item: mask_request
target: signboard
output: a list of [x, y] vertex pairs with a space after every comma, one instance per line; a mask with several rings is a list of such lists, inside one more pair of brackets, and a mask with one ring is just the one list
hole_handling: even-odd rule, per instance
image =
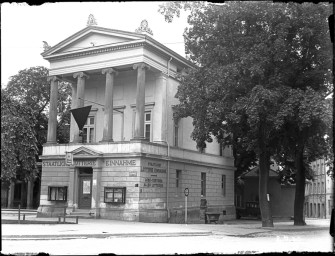
[[186, 197], [189, 195], [189, 189], [187, 188], [185, 188], [184, 193]]
[[73, 154], [70, 152], [66, 152], [65, 157], [66, 166], [67, 165], [71, 165], [69, 166], [73, 165]]

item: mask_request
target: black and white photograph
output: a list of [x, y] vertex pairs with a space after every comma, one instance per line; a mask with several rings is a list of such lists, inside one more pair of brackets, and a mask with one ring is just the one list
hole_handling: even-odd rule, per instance
[[334, 253], [334, 154], [333, 149], [334, 25], [333, 4], [326, 2], [231, 1], [221, 2], [191, 1], [129, 1], [123, 2], [1, 2], [1, 253], [5, 255], [157, 255], [297, 253]]

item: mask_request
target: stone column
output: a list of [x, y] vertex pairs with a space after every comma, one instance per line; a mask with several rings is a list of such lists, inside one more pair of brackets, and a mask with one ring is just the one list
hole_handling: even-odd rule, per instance
[[137, 81], [136, 102], [136, 109], [135, 122], [135, 126], [134, 139], [137, 140], [144, 140], [145, 138], [144, 129], [144, 125], [145, 103], [145, 73], [146, 69], [150, 69], [148, 68], [150, 67], [143, 63], [141, 63], [133, 65], [133, 69], [137, 69]]
[[48, 127], [47, 140], [47, 144], [56, 144], [57, 142], [56, 138], [57, 130], [57, 111], [58, 91], [58, 83], [59, 79], [55, 76], [50, 76], [52, 77], [48, 77], [48, 81], [50, 81], [50, 107], [49, 112]]
[[155, 96], [157, 104], [154, 109], [155, 125], [156, 129], [155, 127], [153, 134], [153, 141], [164, 144], [166, 144], [166, 139], [167, 141], [166, 134], [167, 127], [166, 124], [167, 124], [166, 119], [167, 111], [166, 107], [167, 95], [166, 96], [167, 90], [166, 92], [167, 86], [167, 80], [168, 78], [166, 74], [162, 73], [161, 73], [157, 76], [156, 81]]
[[32, 209], [33, 207], [33, 193], [34, 183], [34, 179], [30, 179], [32, 180], [28, 180], [27, 185], [27, 209]]
[[114, 76], [118, 74], [114, 69], [110, 68], [107, 68], [102, 70], [102, 74], [106, 74], [105, 96], [104, 119], [103, 136], [102, 142], [112, 142], [113, 140], [113, 94]]
[[[76, 125], [76, 122], [72, 114], [71, 113], [70, 130], [70, 142], [74, 142], [75, 132], [76, 130], [79, 133], [79, 130], [74, 128], [78, 125]], [[77, 90], [76, 86], [77, 85], [71, 84], [72, 90], [72, 94], [71, 109], [75, 109], [77, 104], [76, 99], [77, 101]], [[77, 134], [78, 137], [80, 135], [78, 134]]]
[[[88, 79], [89, 77], [88, 75], [83, 72], [76, 72], [78, 73], [74, 73], [72, 77], [77, 78], [77, 91], [76, 104], [76, 108], [84, 107], [85, 86], [85, 79]], [[74, 126], [76, 127], [74, 130], [74, 138], [73, 142], [77, 143], [80, 142], [79, 131], [79, 130], [78, 126]]]
[[101, 176], [102, 168], [100, 167], [93, 167], [92, 189], [92, 197], [91, 208], [94, 209], [95, 213], [95, 218], [99, 218], [100, 216], [100, 202], [101, 184]]

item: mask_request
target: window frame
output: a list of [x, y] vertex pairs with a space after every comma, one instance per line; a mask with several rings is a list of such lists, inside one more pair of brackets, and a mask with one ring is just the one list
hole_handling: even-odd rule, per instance
[[[48, 201], [59, 201], [63, 202], [67, 201], [67, 194], [68, 186], [48, 186]], [[59, 189], [64, 189], [64, 190], [63, 194], [62, 199], [60, 199], [58, 198], [59, 194]], [[55, 199], [50, 198], [52, 197], [51, 190], [53, 189], [57, 189], [55, 196]]]
[[204, 197], [206, 196], [206, 172], [201, 172], [201, 178], [200, 176], [201, 184], [201, 196]]
[[182, 170], [178, 169], [176, 169], [176, 188], [181, 188], [180, 184], [181, 185], [182, 174]]
[[[125, 204], [126, 202], [126, 187], [104, 187], [104, 203], [119, 204]], [[115, 192], [116, 190], [120, 190], [122, 194], [121, 197], [121, 201], [115, 201]], [[110, 200], [107, 196], [107, 193], [112, 193], [112, 197]]]
[[174, 124], [173, 128], [174, 126], [173, 133], [173, 143], [175, 147], [179, 147], [179, 137], [180, 119], [176, 119], [175, 121], [174, 119]]
[[[149, 110], [145, 110], [144, 117], [144, 133], [145, 139], [148, 139], [150, 141], [152, 141], [152, 118], [153, 120], [152, 116], [152, 112], [151, 109]], [[150, 127], [149, 132], [150, 134], [149, 133], [149, 138], [146, 135], [147, 131], [146, 127], [147, 127], [148, 124]], [[146, 120], [147, 114], [150, 114], [150, 120], [148, 121]]]
[[[91, 115], [90, 114], [87, 118], [87, 119], [83, 128], [82, 136], [82, 142], [85, 143], [94, 143], [96, 138], [96, 120], [95, 116]], [[90, 120], [93, 119], [93, 124], [88, 124], [89, 119]], [[85, 133], [84, 134], [84, 129], [85, 129], [90, 132]], [[84, 135], [86, 135], [86, 139], [84, 139]], [[93, 135], [91, 140], [91, 134], [94, 134]], [[91, 133], [91, 129], [93, 129], [93, 132]]]

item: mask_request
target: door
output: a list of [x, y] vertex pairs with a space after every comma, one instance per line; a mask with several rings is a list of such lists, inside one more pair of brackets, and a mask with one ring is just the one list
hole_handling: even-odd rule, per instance
[[89, 209], [91, 208], [92, 190], [92, 176], [79, 176], [79, 194], [78, 192], [79, 198], [79, 203], [78, 207], [81, 209]]

